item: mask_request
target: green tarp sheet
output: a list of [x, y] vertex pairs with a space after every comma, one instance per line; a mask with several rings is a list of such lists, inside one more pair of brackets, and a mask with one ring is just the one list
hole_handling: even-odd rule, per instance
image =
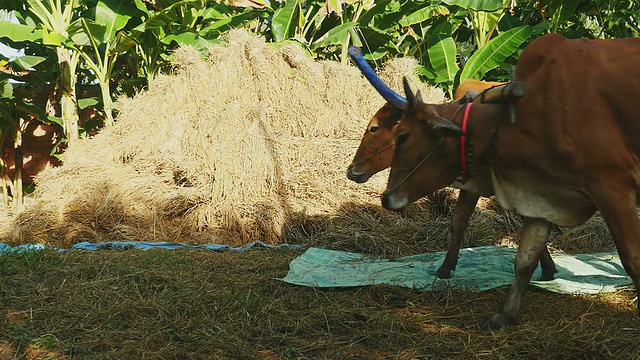
[[[450, 286], [479, 291], [483, 291], [503, 286], [509, 285], [514, 277], [513, 261], [515, 257], [516, 249], [505, 247], [487, 246], [461, 249], [457, 267], [451, 278], [446, 280], [438, 279], [433, 275], [444, 259], [445, 252], [431, 253], [404, 257], [396, 259], [382, 259], [367, 255], [314, 248], [310, 248], [291, 262], [289, 272], [283, 280], [288, 283], [298, 285], [323, 288], [336, 287], [350, 287], [383, 284], [395, 285], [422, 291], [438, 290]], [[569, 254], [555, 252], [552, 256], [558, 270], [553, 281], [531, 281], [532, 286], [558, 293], [572, 294], [577, 293], [590, 294], [616, 291], [633, 283], [622, 266], [617, 253]], [[537, 279], [540, 274], [539, 265], [532, 279]]]

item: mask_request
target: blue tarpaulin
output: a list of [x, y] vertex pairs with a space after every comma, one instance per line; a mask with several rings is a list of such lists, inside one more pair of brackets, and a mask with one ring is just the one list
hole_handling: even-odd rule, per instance
[[[516, 249], [506, 247], [484, 246], [471, 248], [461, 249], [458, 264], [450, 279], [442, 280], [433, 275], [444, 259], [445, 252], [430, 253], [399, 258], [394, 260], [382, 259], [367, 255], [314, 248], [310, 248], [291, 262], [289, 272], [283, 280], [288, 283], [299, 285], [324, 288], [331, 287], [347, 287], [385, 284], [401, 286], [421, 291], [437, 290], [450, 286], [482, 291], [511, 284], [514, 277], [513, 261], [515, 257]], [[557, 293], [595, 293], [616, 291], [633, 283], [622, 266], [617, 253], [571, 254], [556, 252], [552, 256], [558, 270], [553, 281], [530, 281], [533, 286]], [[532, 278], [537, 279], [540, 273], [539, 266]]]
[[83, 242], [75, 244], [69, 249], [65, 249], [49, 247], [41, 244], [27, 244], [15, 246], [11, 246], [4, 243], [0, 243], [0, 255], [4, 252], [11, 251], [49, 249], [54, 249], [59, 251], [82, 250], [120, 249], [118, 250], [132, 249], [145, 250], [157, 248], [169, 250], [180, 249], [205, 249], [215, 251], [243, 251], [258, 246], [269, 248], [299, 249], [304, 247], [304, 245], [291, 245], [287, 244], [273, 245], [261, 242], [254, 242], [241, 247], [233, 247], [226, 245], [213, 244], [191, 245], [179, 243], [163, 242], [141, 242], [129, 241], [127, 242], [109, 242], [95, 243]]
[[[386, 284], [406, 287], [420, 291], [438, 290], [448, 286], [452, 286], [482, 291], [511, 284], [514, 276], [513, 262], [516, 249], [507, 247], [484, 246], [472, 248], [461, 249], [458, 265], [451, 278], [446, 280], [437, 278], [433, 275], [444, 259], [445, 252], [439, 252], [409, 256], [391, 260], [361, 254], [314, 248], [310, 248], [291, 262], [289, 272], [283, 280], [291, 284], [315, 287], [347, 287]], [[530, 281], [533, 286], [557, 293], [587, 293], [612, 292], [633, 284], [622, 266], [617, 253], [569, 254], [557, 252], [551, 255], [558, 270], [553, 281]], [[287, 249], [301, 249], [306, 245], [292, 245], [286, 244], [272, 245], [261, 242], [254, 242], [241, 247], [215, 244], [192, 245], [166, 242], [128, 242], [77, 243], [69, 249], [54, 248], [39, 244], [27, 244], [16, 246], [0, 243], [0, 254], [10, 251], [53, 249], [59, 251], [82, 250], [123, 250], [132, 249], [145, 250], [158, 248], [167, 250], [182, 249], [203, 249], [215, 251], [243, 251], [256, 247]], [[532, 276], [534, 280], [540, 273], [539, 267]]]

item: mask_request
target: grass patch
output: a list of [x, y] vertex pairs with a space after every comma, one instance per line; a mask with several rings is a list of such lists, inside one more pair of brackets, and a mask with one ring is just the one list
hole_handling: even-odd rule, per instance
[[[176, 250], [69, 252], [43, 251], [27, 271], [6, 271], [18, 267], [15, 261], [0, 262], [3, 281], [0, 305], [0, 353], [3, 346], [19, 358], [45, 354], [55, 359], [167, 358], [210, 359], [298, 359], [339, 358], [382, 359], [444, 358], [455, 359], [482, 358], [633, 358], [640, 350], [640, 340], [632, 291], [592, 296], [568, 296], [536, 291], [528, 292], [522, 311], [522, 323], [494, 333], [479, 331], [477, 325], [495, 312], [507, 289], [476, 293], [455, 289], [424, 293], [388, 286], [323, 290], [289, 285], [278, 280], [286, 275], [289, 262], [301, 252], [288, 250], [254, 249], [244, 253]], [[2, 258], [16, 258], [25, 255], [13, 253]]]

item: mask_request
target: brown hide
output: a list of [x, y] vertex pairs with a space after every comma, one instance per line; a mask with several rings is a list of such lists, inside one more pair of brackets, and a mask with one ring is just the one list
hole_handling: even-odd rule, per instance
[[[516, 104], [516, 122], [510, 123], [506, 105], [472, 105], [466, 140], [472, 144], [469, 156], [478, 168], [484, 168], [489, 171], [496, 198], [504, 209], [514, 210], [525, 217], [515, 264], [515, 279], [502, 310], [482, 326], [491, 329], [499, 328], [517, 320], [521, 301], [537, 259], [543, 250], [552, 223], [565, 226], [580, 225], [598, 209], [608, 225], [624, 266], [639, 291], [640, 287], [640, 224], [636, 212], [636, 200], [640, 183], [640, 101], [636, 98], [640, 93], [640, 38], [608, 40], [568, 40], [558, 35], [547, 35], [533, 41], [524, 51], [516, 67], [516, 80], [525, 83], [526, 93]], [[447, 185], [460, 169], [460, 138], [435, 128], [433, 119], [437, 115], [450, 119], [450, 110], [439, 105], [423, 104], [419, 99], [411, 100], [408, 92], [409, 105], [395, 131], [397, 142], [388, 185], [382, 204], [389, 209], [398, 209], [423, 196]]]
[[360, 144], [352, 162], [348, 167], [347, 172], [347, 178], [358, 183], [363, 183], [369, 180], [370, 177], [390, 166], [395, 144], [394, 139], [393, 130], [402, 115], [402, 110], [389, 103], [387, 103], [378, 110], [371, 119], [368, 124]]
[[[497, 154], [491, 164], [500, 176], [500, 181], [519, 187], [525, 192], [548, 199], [554, 207], [573, 213], [573, 215], [551, 214], [546, 219], [567, 226], [578, 225], [589, 217], [593, 197], [603, 192], [602, 186], [607, 186], [609, 192], [636, 192], [640, 181], [640, 168], [637, 156], [640, 151], [640, 102], [636, 98], [640, 91], [640, 38], [612, 40], [568, 40], [558, 35], [548, 35], [535, 40], [523, 53], [516, 67], [516, 78], [525, 83], [528, 92], [516, 104], [516, 124], [503, 123], [500, 128]], [[546, 217], [534, 210], [529, 212], [526, 206], [520, 206], [513, 195], [503, 194], [502, 200], [505, 207], [517, 210], [525, 216]]]
[[487, 89], [501, 85], [506, 83], [496, 82], [484, 81], [472, 79], [468, 79], [461, 83], [459, 85], [456, 89], [454, 95], [454, 100], [458, 100], [462, 98], [467, 92], [471, 91], [479, 93]]
[[610, 230], [625, 269], [632, 279], [638, 295], [640, 290], [640, 224], [636, 211], [636, 200], [640, 183], [640, 164], [637, 157], [640, 152], [640, 102], [637, 98], [640, 90], [640, 38], [609, 40], [568, 40], [558, 35], [547, 35], [532, 42], [524, 51], [516, 67], [516, 79], [525, 83], [528, 92], [516, 104], [516, 124], [501, 123], [497, 154], [491, 164], [495, 171], [494, 186], [496, 197], [503, 207], [514, 210], [527, 217], [515, 263], [516, 278], [502, 310], [484, 324], [484, 328], [498, 328], [517, 320], [520, 303], [528, 283], [535, 253], [540, 251], [540, 239], [548, 234], [549, 228], [536, 217], [561, 225], [574, 226], [586, 221], [596, 209], [600, 211]]

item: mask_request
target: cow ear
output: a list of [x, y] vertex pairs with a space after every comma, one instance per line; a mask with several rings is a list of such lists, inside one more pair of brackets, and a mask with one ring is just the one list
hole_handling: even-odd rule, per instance
[[422, 103], [423, 101], [422, 102], [421, 91], [419, 90], [417, 90], [415, 97], [415, 102], [418, 103], [418, 102]]
[[438, 116], [429, 120], [428, 123], [432, 126], [434, 130], [441, 133], [443, 136], [458, 137], [465, 135], [464, 131], [457, 125], [447, 119]]
[[411, 106], [415, 106], [418, 104], [423, 102], [422, 99], [420, 90], [419, 90], [414, 94], [409, 84], [408, 80], [405, 75], [405, 77], [403, 77], [403, 85], [406, 97], [408, 102]]

